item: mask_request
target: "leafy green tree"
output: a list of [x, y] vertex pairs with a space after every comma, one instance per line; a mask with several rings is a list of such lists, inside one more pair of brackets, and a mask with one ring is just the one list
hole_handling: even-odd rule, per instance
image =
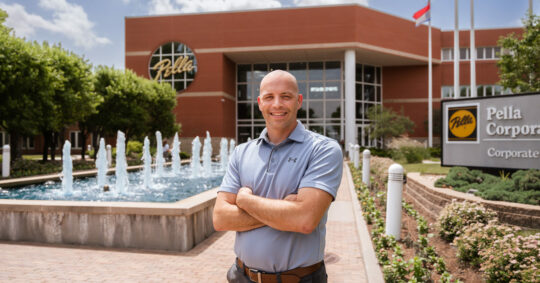
[[21, 142], [22, 136], [32, 136], [38, 133], [39, 120], [42, 116], [41, 113], [50, 107], [52, 93], [51, 88], [57, 84], [56, 75], [47, 63], [45, 57], [38, 44], [26, 42], [22, 39], [14, 36], [3, 28], [0, 32], [0, 127], [6, 130], [11, 136], [11, 145], [13, 160], [21, 158]]
[[[43, 112], [43, 117], [40, 124], [40, 129], [45, 139], [43, 153], [43, 161], [47, 160], [47, 148], [51, 147], [51, 156], [54, 156], [54, 151], [56, 139], [52, 138], [54, 132], [58, 132], [68, 126], [76, 124], [78, 121], [82, 121], [88, 116], [96, 112], [96, 107], [101, 101], [101, 97], [97, 96], [93, 89], [94, 86], [92, 77], [91, 66], [87, 61], [73, 53], [63, 49], [61, 46], [50, 46], [44, 42], [42, 47], [50, 67], [54, 72], [60, 83], [54, 85], [53, 92], [52, 102], [53, 113]], [[82, 158], [85, 159], [86, 139], [87, 132], [81, 128], [82, 138]]]
[[540, 17], [536, 15], [532, 15], [527, 17], [524, 21], [525, 30], [521, 39], [514, 34], [501, 38], [498, 43], [504, 51], [498, 63], [500, 78], [500, 83], [503, 87], [511, 89], [514, 93], [525, 92], [531, 92], [540, 91]]
[[181, 125], [176, 123], [173, 111], [176, 105], [176, 92], [170, 84], [158, 82], [141, 78], [141, 79], [146, 85], [147, 83], [148, 99], [147, 109], [150, 115], [148, 130], [146, 135], [150, 135], [159, 130], [165, 138], [173, 136], [175, 132], [179, 132], [181, 128]]
[[381, 138], [386, 139], [393, 137], [397, 137], [407, 132], [411, 134], [414, 130], [414, 123], [407, 117], [399, 114], [389, 109], [383, 107], [379, 105], [374, 105], [376, 106], [370, 108], [367, 112], [367, 117], [371, 122], [368, 128], [371, 137], [375, 139]]

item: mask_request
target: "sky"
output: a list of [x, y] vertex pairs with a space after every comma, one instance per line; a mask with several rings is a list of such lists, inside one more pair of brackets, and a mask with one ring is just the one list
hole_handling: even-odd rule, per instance
[[[413, 21], [412, 15], [427, 4], [427, 0], [22, 0], [16, 1], [0, 0], [0, 9], [8, 12], [8, 18], [4, 24], [12, 28], [17, 36], [26, 38], [27, 40], [57, 44], [87, 59], [93, 66], [106, 65], [120, 69], [124, 68], [125, 43], [124, 32], [124, 18], [129, 17], [169, 14], [198, 13], [221, 11], [286, 8], [295, 7], [332, 5], [354, 3], [366, 6], [372, 9]], [[476, 29], [487, 28], [514, 27], [522, 26], [521, 19], [526, 15], [530, 0], [474, 0], [474, 23]], [[431, 4], [432, 26], [445, 30], [454, 30], [454, 0], [433, 0]], [[459, 29], [470, 29], [470, 0], [458, 0], [459, 10]], [[540, 15], [540, 0], [532, 0], [534, 15]]]

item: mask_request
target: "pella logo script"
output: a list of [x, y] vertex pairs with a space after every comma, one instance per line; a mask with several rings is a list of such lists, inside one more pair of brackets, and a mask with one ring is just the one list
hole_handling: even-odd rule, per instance
[[477, 125], [477, 113], [478, 113], [476, 104], [471, 106], [467, 106], [453, 107], [448, 108], [448, 119], [447, 123], [448, 127], [448, 141], [455, 141], [476, 142], [478, 134]]

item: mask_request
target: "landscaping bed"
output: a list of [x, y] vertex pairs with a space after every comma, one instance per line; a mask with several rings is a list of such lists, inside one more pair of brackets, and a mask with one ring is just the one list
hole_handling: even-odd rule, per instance
[[[363, 211], [386, 282], [510, 282], [514, 277], [521, 278], [518, 282], [540, 282], [540, 276], [538, 263], [539, 257], [537, 249], [540, 233], [524, 232], [514, 228], [493, 223], [497, 229], [512, 231], [516, 233], [518, 239], [525, 242], [509, 244], [513, 248], [521, 248], [527, 252], [515, 257], [523, 257], [522, 261], [527, 263], [524, 269], [530, 273], [519, 277], [522, 267], [513, 265], [510, 261], [504, 263], [504, 257], [500, 257], [498, 262], [488, 260], [480, 269], [478, 262], [480, 257], [476, 251], [476, 262], [469, 257], [463, 255], [471, 250], [470, 243], [466, 244], [461, 240], [460, 244], [453, 244], [451, 239], [441, 232], [441, 228], [437, 226], [437, 219], [431, 218], [416, 211], [413, 206], [405, 202], [403, 203], [402, 218], [401, 240], [397, 241], [384, 234], [386, 190], [386, 175], [388, 167], [393, 161], [389, 159], [375, 158], [372, 162], [373, 179], [371, 189], [361, 184], [361, 169], [356, 169], [351, 165], [351, 170]], [[494, 232], [492, 228], [484, 229], [488, 221], [487, 217], [476, 229]], [[526, 245], [535, 244], [536, 250], [527, 250]], [[481, 238], [487, 237], [492, 239], [494, 244], [497, 238], [489, 236], [487, 232]], [[497, 249], [483, 252], [497, 254]], [[457, 255], [460, 251], [462, 259]], [[498, 232], [500, 237], [504, 232]]]

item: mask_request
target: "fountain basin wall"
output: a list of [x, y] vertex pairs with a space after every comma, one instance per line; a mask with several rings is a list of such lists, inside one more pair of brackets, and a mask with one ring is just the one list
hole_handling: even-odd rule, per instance
[[0, 199], [0, 240], [97, 246], [112, 248], [128, 248], [175, 251], [187, 251], [211, 235], [214, 231], [212, 220], [213, 207], [217, 196], [217, 188], [210, 190], [174, 203], [116, 202], [58, 201], [30, 200], [8, 200]]

